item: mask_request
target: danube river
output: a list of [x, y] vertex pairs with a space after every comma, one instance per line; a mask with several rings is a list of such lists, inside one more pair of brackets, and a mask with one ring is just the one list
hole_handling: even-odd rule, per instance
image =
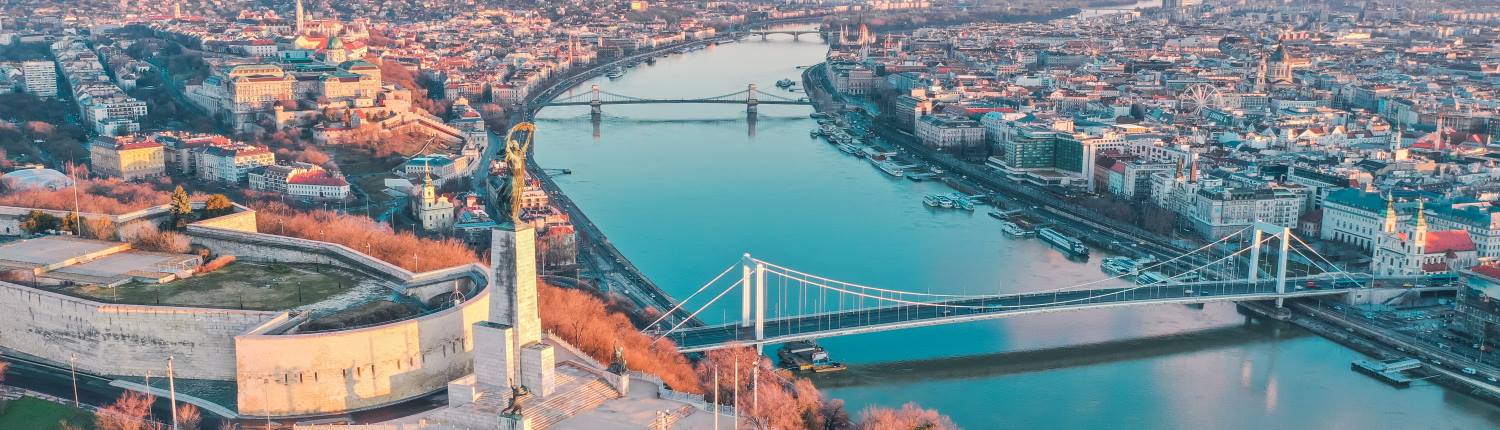
[[[808, 136], [810, 107], [765, 105], [752, 125], [739, 105], [629, 105], [607, 107], [596, 132], [586, 108], [549, 108], [539, 113], [536, 158], [544, 167], [571, 169], [572, 174], [555, 178], [561, 187], [645, 274], [677, 298], [686, 297], [744, 253], [824, 276], [886, 288], [947, 293], [1014, 292], [1049, 289], [1105, 277], [1098, 267], [1102, 252], [1086, 263], [1071, 261], [1037, 240], [1007, 240], [986, 212], [934, 211], [921, 205], [923, 194], [952, 191], [935, 182], [914, 182], [885, 175], [871, 165]], [[966, 428], [1424, 428], [1490, 428], [1500, 425], [1500, 409], [1426, 383], [1401, 391], [1349, 370], [1349, 362], [1359, 354], [1300, 330], [1247, 322], [1230, 304], [1203, 307], [1163, 306], [1072, 312], [827, 339], [820, 342], [850, 370], [813, 378], [831, 396], [845, 400], [852, 413], [870, 405], [897, 406], [910, 400], [942, 411]], [[798, 79], [799, 67], [820, 62], [827, 47], [813, 37], [772, 36], [767, 42], [756, 38], [665, 58], [628, 70], [622, 79], [590, 81], [609, 91], [633, 96], [695, 98], [736, 92], [751, 83], [772, 92], [800, 98], [773, 86], [781, 78]], [[733, 302], [702, 314], [710, 323], [738, 313]]]

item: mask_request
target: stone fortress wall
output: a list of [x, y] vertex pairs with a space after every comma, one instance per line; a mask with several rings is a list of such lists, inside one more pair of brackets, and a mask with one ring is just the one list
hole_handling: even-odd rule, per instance
[[381, 325], [350, 330], [288, 335], [259, 334], [260, 330], [234, 337], [237, 363], [238, 406], [241, 414], [249, 416], [307, 416], [373, 408], [427, 394], [444, 388], [449, 381], [471, 372], [473, 346], [472, 325], [489, 317], [490, 290], [486, 289], [458, 306], [420, 317]]
[[158, 306], [120, 305], [103, 303], [0, 281], [0, 329], [0, 347], [65, 365], [75, 356], [77, 369], [88, 373], [125, 376], [164, 375], [168, 356], [175, 356], [174, 371], [181, 378], [226, 380], [235, 378], [235, 351], [233, 337], [276, 317], [277, 312]]
[[12, 317], [0, 318], [0, 347], [66, 365], [75, 354], [79, 370], [102, 375], [136, 376], [164, 374], [166, 357], [175, 356], [175, 371], [182, 378], [237, 381], [239, 413], [246, 416], [294, 417], [341, 413], [391, 404], [441, 390], [450, 381], [472, 371], [472, 325], [489, 317], [489, 267], [476, 263], [417, 274], [341, 245], [256, 232], [255, 211], [239, 206], [239, 212], [188, 225], [185, 232], [194, 245], [249, 261], [331, 264], [390, 282], [399, 291], [426, 300], [446, 291], [463, 290], [467, 299], [457, 305], [418, 317], [347, 330], [300, 334], [277, 334], [280, 329], [302, 320], [292, 313], [161, 306], [116, 305], [0, 282], [0, 311]]

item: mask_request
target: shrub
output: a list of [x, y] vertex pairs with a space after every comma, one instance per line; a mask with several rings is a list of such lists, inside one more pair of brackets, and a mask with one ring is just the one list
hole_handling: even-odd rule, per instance
[[175, 232], [164, 232], [151, 223], [142, 221], [133, 221], [120, 227], [117, 231], [120, 240], [131, 243], [135, 248], [150, 251], [174, 253], [187, 253], [191, 251], [191, 244], [189, 239], [185, 236]]
[[306, 212], [298, 211], [278, 202], [257, 203], [257, 227], [260, 232], [340, 244], [373, 257], [415, 272], [421, 272], [479, 262], [478, 256], [461, 242], [449, 239], [440, 240], [421, 238], [410, 232], [394, 232], [390, 228], [367, 217], [324, 210]]
[[[132, 183], [114, 179], [97, 179], [95, 180], [78, 180], [77, 201], [77, 209], [81, 212], [117, 215], [168, 203], [168, 193], [158, 190], [150, 183]], [[0, 194], [0, 206], [24, 207], [57, 210], [74, 210], [75, 192], [71, 187], [57, 190], [34, 189], [20, 190], [11, 190]]]
[[197, 273], [209, 273], [217, 270], [235, 261], [236, 257], [232, 255], [222, 255], [203, 265], [197, 269]]
[[622, 347], [627, 364], [630, 369], [658, 376], [675, 390], [687, 392], [700, 392], [698, 378], [687, 360], [671, 342], [663, 340], [653, 345], [650, 337], [640, 332], [627, 316], [621, 313], [607, 311], [605, 302], [589, 292], [543, 284], [538, 287], [538, 308], [542, 310], [541, 315], [544, 329], [555, 334], [597, 360], [607, 363], [612, 359], [615, 345]]

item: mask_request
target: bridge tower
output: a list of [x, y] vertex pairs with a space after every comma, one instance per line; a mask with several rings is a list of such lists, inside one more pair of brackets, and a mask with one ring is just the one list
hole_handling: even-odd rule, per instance
[[[1275, 289], [1278, 294], [1286, 294], [1286, 269], [1290, 250], [1291, 228], [1262, 222], [1255, 222], [1253, 226], [1254, 232], [1251, 253], [1248, 279], [1252, 286], [1259, 280], [1260, 242], [1264, 239], [1264, 235], [1268, 232], [1279, 239], [1278, 244], [1277, 266], [1275, 276]], [[1276, 298], [1276, 304], [1278, 308], [1283, 306], [1283, 298]]]
[[747, 113], [753, 114], [757, 112], [757, 104], [758, 106], [757, 94], [758, 90], [756, 85], [752, 83], [748, 85], [748, 89], [746, 95], [746, 99]]
[[766, 268], [764, 263], [754, 260], [748, 252], [741, 257], [742, 275], [741, 288], [742, 292], [741, 323], [742, 328], [753, 327], [758, 353], [764, 346], [759, 342], [765, 338], [765, 288]]
[[591, 114], [596, 117], [602, 115], [602, 103], [601, 90], [598, 84], [594, 84], [591, 88], [592, 97], [590, 102], [591, 110]]

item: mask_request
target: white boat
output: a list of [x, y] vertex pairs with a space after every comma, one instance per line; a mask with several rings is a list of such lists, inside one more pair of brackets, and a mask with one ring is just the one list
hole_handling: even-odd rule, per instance
[[839, 143], [838, 147], [840, 151], [850, 154], [858, 154], [859, 149], [853, 145], [845, 143]]
[[872, 163], [878, 168], [891, 176], [900, 177], [904, 174], [904, 171], [898, 166], [888, 161], [877, 161]]
[[1027, 231], [1023, 229], [1018, 225], [1012, 222], [1007, 221], [1003, 221], [1001, 225], [1002, 231], [1012, 237], [1028, 237]]
[[1127, 276], [1134, 275], [1139, 267], [1134, 260], [1127, 257], [1119, 256], [1105, 258], [1101, 264], [1101, 270], [1111, 275], [1120, 276]]
[[1038, 229], [1038, 236], [1045, 240], [1060, 250], [1073, 256], [1087, 257], [1089, 253], [1089, 249], [1079, 240], [1063, 234], [1049, 227]]

